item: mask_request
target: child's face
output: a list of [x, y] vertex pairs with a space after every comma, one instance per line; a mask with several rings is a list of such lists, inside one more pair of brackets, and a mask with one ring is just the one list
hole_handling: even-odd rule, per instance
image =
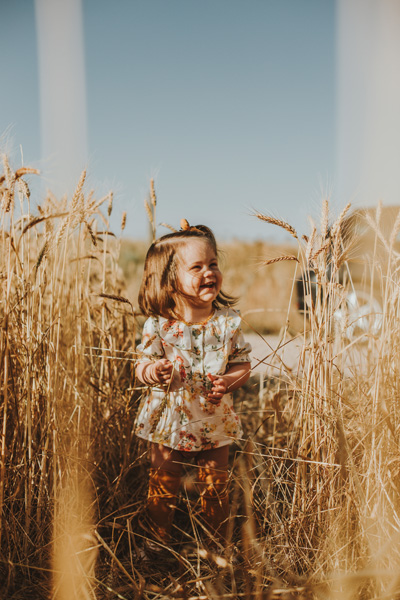
[[222, 283], [222, 275], [218, 266], [218, 260], [212, 245], [205, 240], [197, 239], [193, 239], [181, 246], [177, 251], [177, 274], [180, 290], [184, 293], [179, 299], [184, 302], [185, 300], [198, 306], [205, 307], [209, 305], [210, 309], [221, 289]]

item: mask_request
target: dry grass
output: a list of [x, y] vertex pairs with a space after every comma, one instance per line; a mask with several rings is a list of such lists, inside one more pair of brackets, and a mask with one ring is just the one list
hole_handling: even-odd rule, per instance
[[[0, 303], [1, 409], [1, 468], [0, 472], [1, 552], [0, 576], [3, 590], [19, 590], [22, 598], [28, 588], [33, 598], [36, 581], [39, 596], [50, 597], [46, 590], [53, 586], [55, 597], [63, 597], [61, 578], [77, 590], [68, 597], [93, 597], [93, 586], [90, 577], [96, 546], [93, 542], [93, 528], [99, 517], [99, 497], [108, 477], [118, 477], [130, 460], [131, 433], [127, 425], [133, 402], [133, 372], [132, 353], [135, 347], [135, 323], [130, 306], [117, 301], [122, 289], [121, 274], [117, 264], [118, 244], [110, 241], [107, 221], [98, 209], [109, 197], [95, 203], [84, 195], [84, 173], [70, 204], [47, 197], [39, 208], [40, 218], [31, 214], [29, 196], [16, 185], [18, 172], [14, 175], [4, 157], [5, 175], [1, 189], [2, 199], [7, 198], [1, 218], [1, 294]], [[78, 566], [64, 560], [66, 550], [73, 557], [73, 547], [84, 555]], [[113, 472], [105, 475], [103, 469], [112, 453]], [[65, 563], [66, 574], [60, 573], [60, 563]], [[55, 575], [52, 582], [47, 575], [52, 569]], [[18, 210], [7, 210], [18, 202]], [[100, 233], [98, 223], [105, 229]]]
[[[258, 598], [379, 599], [400, 597], [399, 506], [400, 479], [399, 438], [399, 271], [393, 236], [380, 232], [379, 210], [374, 221], [377, 239], [384, 238], [386, 255], [374, 254], [370, 271], [381, 275], [374, 284], [380, 286], [383, 314], [381, 330], [348, 341], [344, 298], [351, 281], [345, 277], [347, 241], [341, 238], [345, 212], [329, 227], [329, 203], [323, 205], [320, 233], [316, 228], [293, 249], [271, 251], [263, 244], [225, 248], [227, 290], [241, 294], [241, 285], [260, 297], [275, 296], [286, 281], [279, 309], [284, 311], [279, 349], [266, 349], [266, 371], [260, 382], [254, 378], [237, 393], [236, 404], [245, 428], [244, 440], [232, 449], [231, 503], [232, 511], [230, 534], [234, 548], [224, 556], [211, 555], [202, 546], [203, 530], [192, 470], [188, 469], [178, 506], [173, 543], [157, 561], [144, 562], [139, 551], [144, 531], [138, 527], [146, 492], [147, 457], [145, 445], [133, 436], [133, 422], [141, 390], [134, 385], [136, 322], [133, 297], [125, 288], [118, 262], [120, 243], [109, 231], [108, 220], [112, 210], [112, 195], [98, 201], [85, 192], [84, 173], [70, 202], [49, 195], [32, 215], [27, 176], [36, 176], [31, 170], [13, 170], [4, 157], [4, 176], [0, 178], [1, 212], [0, 365], [1, 388], [0, 505], [0, 585], [5, 598], [209, 599], [220, 598]], [[285, 367], [284, 346], [292, 343], [293, 281], [302, 271], [309, 294], [300, 332], [303, 344], [296, 370]], [[134, 279], [140, 275], [142, 253], [135, 250], [128, 264]], [[236, 271], [240, 253], [255, 257], [242, 276]], [[154, 236], [156, 198], [153, 183], [148, 202]], [[290, 230], [289, 224], [260, 214], [264, 222]], [[307, 274], [311, 265], [316, 275], [316, 295]], [[107, 218], [99, 211], [105, 203]], [[276, 282], [270, 273], [277, 268]], [[297, 259], [273, 261], [278, 257]]]

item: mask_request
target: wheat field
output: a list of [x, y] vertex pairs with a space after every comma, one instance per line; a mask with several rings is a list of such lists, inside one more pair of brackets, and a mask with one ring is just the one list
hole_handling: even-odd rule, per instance
[[[188, 469], [178, 506], [173, 545], [165, 550], [165, 560], [148, 564], [140, 554], [141, 538], [137, 524], [144, 507], [148, 466], [146, 446], [133, 435], [133, 423], [142, 391], [135, 379], [135, 349], [142, 321], [134, 305], [144, 248], [127, 242], [121, 259], [121, 234], [109, 231], [113, 194], [97, 200], [86, 188], [84, 172], [72, 198], [30, 198], [29, 181], [40, 174], [26, 167], [13, 170], [5, 156], [0, 177], [1, 219], [0, 375], [1, 379], [0, 512], [0, 597], [10, 599], [234, 599], [310, 598], [336, 600], [400, 598], [399, 494], [400, 490], [399, 423], [399, 256], [396, 245], [400, 217], [394, 218], [390, 234], [383, 230], [380, 204], [367, 217], [374, 234], [373, 251], [366, 264], [382, 306], [378, 328], [357, 332], [345, 301], [353, 283], [347, 266], [353, 241], [344, 233], [348, 207], [338, 216], [330, 216], [328, 202], [322, 202], [321, 222], [303, 237], [288, 224], [258, 212], [254, 217], [265, 221], [267, 239], [271, 227], [284, 227], [292, 237], [293, 245], [272, 248], [264, 243], [224, 246], [226, 290], [243, 296], [242, 309], [247, 328], [263, 335], [274, 327], [279, 330], [280, 344], [275, 352], [266, 347], [265, 371], [237, 392], [235, 402], [245, 430], [243, 441], [231, 448], [231, 544], [224, 556], [213, 555], [202, 546], [198, 499], [193, 492], [193, 473]], [[156, 197], [153, 183], [146, 203], [153, 236], [163, 233], [156, 225]], [[286, 366], [283, 350], [295, 340], [302, 345], [296, 369]], [[305, 312], [300, 315], [295, 306], [295, 279], [304, 274]], [[240, 274], [240, 254], [253, 257]], [[309, 280], [311, 267], [316, 282]]]

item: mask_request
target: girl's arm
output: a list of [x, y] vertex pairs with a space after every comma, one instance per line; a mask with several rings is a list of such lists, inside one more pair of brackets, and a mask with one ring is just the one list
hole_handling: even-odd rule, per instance
[[212, 389], [208, 396], [209, 401], [218, 405], [224, 394], [229, 393], [244, 385], [250, 376], [251, 369], [251, 365], [248, 361], [243, 363], [239, 363], [228, 366], [228, 368], [224, 375], [216, 376], [208, 374], [209, 379], [213, 382]]
[[161, 359], [155, 362], [148, 361], [139, 363], [136, 367], [136, 375], [139, 380], [146, 385], [166, 384], [170, 381], [173, 368], [173, 364], [167, 359]]

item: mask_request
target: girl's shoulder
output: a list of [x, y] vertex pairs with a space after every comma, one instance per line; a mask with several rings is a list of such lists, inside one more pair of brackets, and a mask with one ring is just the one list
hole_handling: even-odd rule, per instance
[[144, 323], [143, 327], [148, 327], [150, 326], [155, 327], [159, 327], [159, 321], [160, 317], [158, 316], [149, 316]]

